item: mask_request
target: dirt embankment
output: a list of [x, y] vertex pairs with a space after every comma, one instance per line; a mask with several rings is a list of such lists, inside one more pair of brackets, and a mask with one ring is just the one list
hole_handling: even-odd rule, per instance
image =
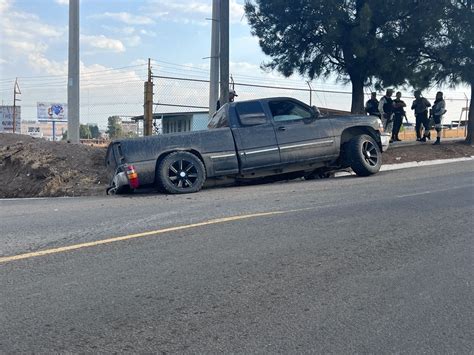
[[[23, 135], [0, 134], [0, 198], [62, 196], [91, 196], [104, 195], [108, 183], [106, 175], [104, 163], [106, 148], [88, 146], [63, 142], [52, 142]], [[444, 142], [439, 146], [434, 146], [429, 143], [398, 147], [392, 146], [383, 156], [384, 164], [392, 164], [408, 162], [465, 157], [474, 156], [474, 147], [458, 142]]]
[[433, 146], [431, 142], [423, 143], [417, 143], [412, 145], [402, 146], [396, 146], [397, 143], [389, 147], [388, 151], [383, 154], [383, 164], [393, 164], [409, 162], [414, 162], [444, 159], [448, 159], [468, 157], [474, 156], [474, 146], [465, 144], [464, 141], [442, 141], [441, 145]]
[[26, 135], [0, 134], [0, 198], [13, 197], [77, 196], [98, 195], [104, 195], [107, 182], [104, 166], [104, 160], [106, 149], [76, 144], [69, 144], [65, 142], [51, 142], [41, 139], [36, 139]]

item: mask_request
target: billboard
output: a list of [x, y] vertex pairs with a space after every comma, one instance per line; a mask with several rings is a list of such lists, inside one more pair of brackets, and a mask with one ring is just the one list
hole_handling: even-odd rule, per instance
[[40, 138], [43, 137], [43, 133], [41, 128], [41, 124], [36, 121], [27, 120], [23, 120], [22, 123], [21, 127], [22, 131], [22, 134], [26, 134], [31, 136]]
[[[13, 106], [0, 106], [0, 132], [7, 133], [13, 133]], [[15, 133], [21, 133], [21, 107], [17, 106], [15, 108]]]
[[59, 122], [67, 122], [67, 104], [61, 103], [53, 103], [37, 102], [37, 115], [38, 121], [43, 122], [50, 122], [54, 121]]

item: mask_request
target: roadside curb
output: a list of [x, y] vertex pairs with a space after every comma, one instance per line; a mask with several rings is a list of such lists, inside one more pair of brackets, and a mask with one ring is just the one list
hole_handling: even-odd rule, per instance
[[[427, 145], [427, 143], [421, 142], [414, 140], [408, 140], [406, 141], [390, 143], [388, 150], [402, 148], [402, 147], [417, 146], [422, 146]], [[442, 140], [442, 143], [452, 144], [459, 143], [463, 142], [466, 139], [462, 138], [446, 138]]]
[[382, 165], [380, 171], [387, 171], [396, 170], [415, 167], [419, 167], [437, 165], [466, 161], [470, 161], [474, 160], [474, 156], [469, 157], [458, 158], [444, 159], [433, 160], [421, 161], [416, 161], [403, 163]]
[[[438, 165], [468, 161], [474, 161], [474, 155], [469, 157], [456, 158], [446, 159], [430, 160], [422, 161], [416, 161], [403, 163], [391, 164], [386, 164], [381, 166], [380, 171], [388, 171], [399, 170], [408, 168], [412, 168]], [[340, 177], [356, 175], [354, 172], [350, 171], [351, 172], [340, 172], [335, 174], [335, 178]]]

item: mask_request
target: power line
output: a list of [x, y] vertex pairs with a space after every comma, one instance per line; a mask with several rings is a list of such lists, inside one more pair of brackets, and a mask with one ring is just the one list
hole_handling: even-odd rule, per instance
[[[84, 76], [89, 75], [111, 71], [115, 71], [122, 70], [129, 68], [140, 67], [146, 66], [146, 64], [139, 64], [141, 65], [123, 66], [125, 67], [111, 68], [102, 70], [86, 72], [85, 73], [81, 73], [81, 77]], [[62, 77], [66, 78], [68, 77], [67, 73], [62, 75], [54, 75], [34, 76], [19, 76], [18, 79], [28, 79], [47, 78]], [[3, 80], [1, 81], [8, 80], [13, 81], [16, 79], [14, 78], [5, 78], [0, 80]]]

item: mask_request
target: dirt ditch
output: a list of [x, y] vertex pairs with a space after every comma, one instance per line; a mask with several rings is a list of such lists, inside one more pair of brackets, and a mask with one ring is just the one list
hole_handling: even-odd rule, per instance
[[[77, 144], [69, 144], [65, 142], [52, 142], [24, 135], [0, 134], [0, 198], [31, 197], [86, 196], [94, 196], [105, 195], [105, 190], [108, 182], [105, 171], [104, 161], [106, 148], [89, 146]], [[399, 147], [392, 147], [383, 155], [384, 164], [393, 164], [406, 162], [465, 157], [474, 156], [474, 147], [458, 142], [444, 142], [439, 147], [428, 143]]]

